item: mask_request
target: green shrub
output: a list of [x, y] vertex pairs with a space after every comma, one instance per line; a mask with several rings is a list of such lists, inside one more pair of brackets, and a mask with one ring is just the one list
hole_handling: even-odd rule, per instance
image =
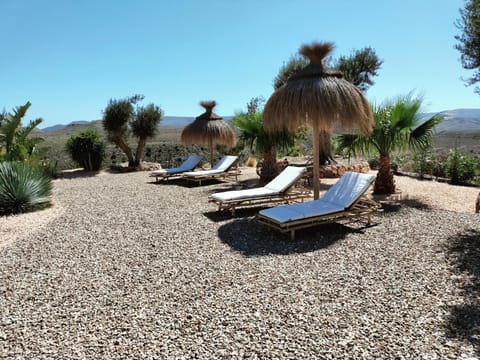
[[454, 150], [449, 155], [447, 159], [446, 171], [449, 178], [452, 184], [456, 184], [463, 183], [469, 180], [472, 180], [475, 176], [475, 171], [478, 166], [478, 160], [462, 151]]
[[104, 142], [100, 140], [98, 133], [94, 130], [89, 129], [71, 136], [68, 140], [66, 146], [67, 151], [75, 162], [77, 163], [87, 171], [97, 171], [102, 167], [105, 154], [105, 146]]
[[43, 173], [47, 176], [52, 179], [57, 179], [62, 177], [63, 175], [58, 165], [58, 161], [51, 161], [48, 159], [44, 159], [46, 160], [43, 160], [39, 166], [39, 167]]
[[432, 165], [432, 175], [435, 177], [439, 178], [443, 178], [447, 177], [447, 172], [446, 168], [447, 168], [446, 164], [446, 160], [441, 157], [437, 155]]
[[46, 207], [50, 204], [49, 199], [52, 187], [50, 178], [45, 175], [38, 169], [25, 162], [4, 162], [0, 164], [0, 215], [15, 214], [34, 210]]
[[433, 169], [435, 161], [435, 156], [430, 149], [426, 149], [417, 153], [414, 153], [413, 158], [413, 168], [414, 172], [418, 174], [421, 179], [426, 175], [433, 175]]

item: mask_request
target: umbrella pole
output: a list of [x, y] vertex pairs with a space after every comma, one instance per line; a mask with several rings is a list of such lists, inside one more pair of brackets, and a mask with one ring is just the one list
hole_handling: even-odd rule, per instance
[[319, 148], [320, 150], [319, 135], [319, 126], [317, 121], [313, 121], [313, 150], [314, 154], [313, 159], [314, 162], [313, 167], [313, 180], [314, 200], [319, 199], [320, 181], [319, 177], [320, 155]]
[[209, 140], [210, 156], [210, 162], [211, 168], [212, 168], [214, 164], [213, 161], [213, 141], [211, 137]]

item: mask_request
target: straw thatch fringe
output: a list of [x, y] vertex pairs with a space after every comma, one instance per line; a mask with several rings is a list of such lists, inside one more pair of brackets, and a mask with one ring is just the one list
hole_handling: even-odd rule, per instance
[[310, 59], [310, 64], [289, 79], [283, 86], [276, 90], [267, 102], [264, 109], [264, 126], [267, 131], [279, 131], [283, 130], [294, 131], [298, 128], [308, 124], [316, 123], [321, 131], [331, 132], [336, 129], [346, 132], [359, 132], [366, 133], [372, 130], [373, 122], [373, 117], [370, 105], [358, 88], [344, 79], [340, 72], [326, 68], [322, 61], [332, 50], [334, 46], [332, 43], [315, 43], [311, 45], [303, 45], [299, 52]]
[[233, 146], [235, 144], [236, 140], [234, 132], [228, 124], [222, 120], [210, 120], [196, 119], [195, 121], [185, 127], [181, 135], [181, 141], [187, 145], [198, 144], [204, 144], [209, 145], [210, 143], [215, 144], [221, 144], [229, 146]]
[[186, 126], [182, 132], [181, 137], [181, 141], [187, 145], [198, 144], [212, 145], [217, 144], [221, 144], [229, 146], [233, 146], [236, 141], [235, 133], [231, 127], [219, 116], [213, 112], [213, 108], [217, 105], [215, 101], [203, 101], [199, 104], [204, 107], [206, 111], [195, 119], [192, 123]]
[[345, 132], [356, 131], [365, 133], [371, 131], [373, 123], [373, 118], [370, 106], [359, 89], [345, 80], [330, 76], [323, 78], [306, 78], [289, 81], [271, 96], [264, 109], [264, 126], [267, 131], [279, 131], [283, 130], [294, 131], [303, 126], [317, 122], [321, 131], [331, 132], [335, 129], [339, 129]]
[[313, 149], [314, 155], [313, 178], [314, 199], [319, 199], [319, 171], [320, 153], [329, 154], [326, 143], [319, 141], [320, 134], [331, 134], [335, 128], [347, 132], [353, 131], [365, 133], [371, 131], [373, 124], [373, 115], [367, 101], [359, 89], [352, 84], [342, 78], [342, 74], [337, 71], [327, 69], [322, 62], [326, 55], [333, 49], [333, 45], [329, 43], [324, 43], [301, 47], [301, 52], [310, 59], [310, 64], [293, 76], [281, 87], [274, 92], [265, 105], [263, 116], [263, 126], [268, 131], [287, 131], [292, 132], [305, 125], [311, 125], [313, 129]]

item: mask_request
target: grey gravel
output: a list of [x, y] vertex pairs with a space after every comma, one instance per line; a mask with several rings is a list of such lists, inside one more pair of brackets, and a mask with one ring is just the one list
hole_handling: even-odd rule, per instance
[[359, 224], [333, 224], [299, 231], [294, 242], [254, 221], [255, 210], [239, 210], [237, 218], [215, 212], [215, 207], [206, 201], [208, 194], [232, 186], [226, 183], [211, 183], [204, 186], [193, 186], [176, 181], [155, 185], [145, 172], [61, 180], [55, 183], [55, 203], [64, 210], [48, 225], [19, 238], [0, 249], [0, 357], [11, 359], [160, 359], [169, 358], [233, 359], [238, 358], [261, 359], [271, 358], [294, 359], [463, 359], [479, 357], [480, 349], [478, 314], [457, 311], [467, 306], [480, 309], [480, 292], [475, 284], [479, 276], [458, 264], [462, 256], [451, 243], [466, 240], [476, 241], [480, 236], [479, 215], [403, 206], [397, 211], [382, 213], [375, 217], [378, 225], [366, 228]]

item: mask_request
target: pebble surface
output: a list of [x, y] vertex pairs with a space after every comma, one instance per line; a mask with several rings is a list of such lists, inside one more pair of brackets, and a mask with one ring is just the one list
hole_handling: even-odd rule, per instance
[[455, 328], [462, 319], [455, 319], [456, 309], [468, 305], [480, 307], [480, 290], [470, 285], [479, 279], [459, 266], [459, 256], [450, 244], [466, 239], [475, 240], [480, 237], [479, 215], [408, 207], [375, 215], [376, 226], [365, 228], [360, 224], [332, 224], [299, 231], [294, 241], [256, 222], [253, 210], [238, 210], [236, 218], [217, 213], [215, 206], [206, 202], [209, 193], [232, 188], [229, 183], [212, 183], [196, 186], [177, 181], [157, 184], [143, 172], [57, 180], [54, 187], [55, 204], [63, 209], [47, 225], [23, 235], [0, 249], [0, 359], [191, 359], [279, 358], [284, 359], [470, 359], [480, 356], [479, 324], [467, 323], [468, 334]]

